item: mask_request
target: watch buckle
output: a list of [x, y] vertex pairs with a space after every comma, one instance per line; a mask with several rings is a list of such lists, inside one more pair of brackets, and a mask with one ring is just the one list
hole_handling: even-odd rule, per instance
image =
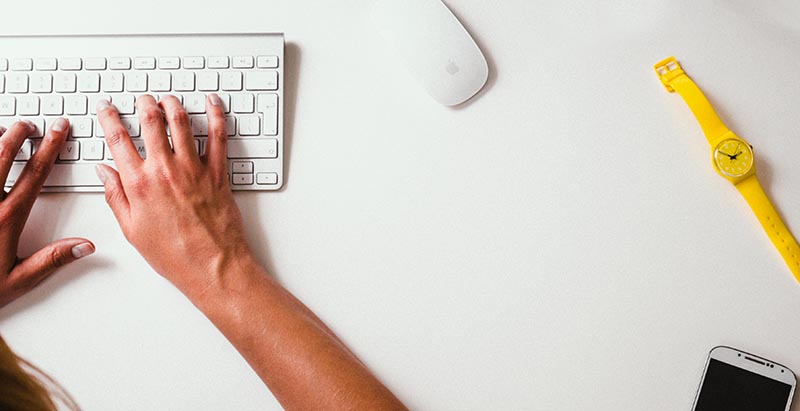
[[684, 75], [685, 73], [676, 59], [672, 56], [657, 63], [654, 68], [660, 80], [666, 89], [670, 92], [675, 92], [674, 88], [670, 84], [670, 82], [680, 75]]

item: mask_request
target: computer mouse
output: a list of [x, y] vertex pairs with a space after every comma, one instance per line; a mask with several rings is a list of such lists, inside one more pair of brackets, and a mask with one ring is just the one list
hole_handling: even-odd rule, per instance
[[435, 100], [446, 106], [458, 105], [468, 100], [480, 91], [488, 81], [489, 71], [486, 59], [472, 37], [455, 16], [441, 0], [378, 0], [372, 11], [372, 20], [377, 29], [405, 62], [410, 72]]

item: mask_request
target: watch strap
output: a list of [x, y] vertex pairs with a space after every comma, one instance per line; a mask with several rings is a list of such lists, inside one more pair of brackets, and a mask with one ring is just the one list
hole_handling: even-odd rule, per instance
[[702, 128], [705, 135], [710, 145], [712, 145], [723, 136], [730, 131], [717, 114], [708, 100], [699, 88], [694, 82], [684, 71], [674, 57], [670, 57], [656, 64], [654, 67], [662, 83], [669, 92], [678, 92], [690, 108]]
[[738, 190], [748, 203], [766, 232], [773, 244], [780, 253], [789, 267], [796, 279], [800, 282], [800, 246], [783, 222], [779, 214], [772, 204], [756, 176], [754, 175], [736, 184]]

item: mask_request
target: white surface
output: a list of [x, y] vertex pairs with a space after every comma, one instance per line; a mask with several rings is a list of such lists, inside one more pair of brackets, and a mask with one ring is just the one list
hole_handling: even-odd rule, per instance
[[[707, 145], [683, 100], [663, 90], [651, 65], [674, 53], [715, 104], [726, 123], [755, 146], [760, 177], [791, 229], [800, 235], [797, 109], [800, 63], [800, 8], [793, 2], [702, 1], [568, 2], [453, 0], [447, 1], [487, 54], [494, 74], [482, 96], [457, 111], [434, 103], [382, 49], [367, 19], [371, 1], [143, 1], [137, 6], [116, 7], [100, 0], [87, 0], [78, 7], [64, 1], [6, 12], [2, 30], [16, 33], [84, 31], [89, 12], [96, 31], [267, 30], [287, 33], [287, 187], [280, 193], [238, 194], [252, 241], [269, 270], [320, 315], [407, 404], [418, 410], [685, 410], [690, 408], [708, 350], [723, 343], [800, 370], [800, 289], [737, 191], [713, 172]], [[146, 266], [120, 234], [100, 195], [47, 195], [37, 205], [23, 239], [26, 252], [60, 236], [83, 235], [97, 242], [98, 254], [65, 270], [30, 295], [0, 312], [0, 331], [13, 347], [56, 376], [88, 410], [259, 410], [280, 408], [234, 350], [186, 300]]]

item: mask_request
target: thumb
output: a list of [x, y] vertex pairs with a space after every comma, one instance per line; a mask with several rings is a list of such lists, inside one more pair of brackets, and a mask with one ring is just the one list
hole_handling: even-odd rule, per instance
[[19, 289], [30, 290], [61, 267], [78, 259], [89, 255], [95, 252], [95, 245], [88, 240], [81, 238], [67, 238], [52, 243], [19, 262], [10, 273], [8, 280], [12, 287]]
[[130, 206], [118, 172], [109, 166], [102, 164], [98, 164], [95, 168], [98, 177], [104, 185], [106, 201], [119, 223], [122, 224], [125, 218], [129, 213]]

